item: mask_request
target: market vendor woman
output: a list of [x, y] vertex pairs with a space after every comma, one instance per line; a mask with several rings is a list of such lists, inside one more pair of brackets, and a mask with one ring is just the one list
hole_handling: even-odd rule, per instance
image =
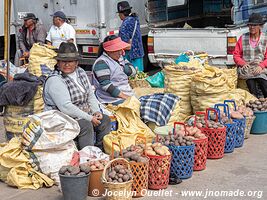
[[72, 43], [62, 43], [59, 48], [58, 55], [56, 56], [57, 64], [52, 75], [50, 75], [46, 81], [44, 89], [44, 94], [45, 110], [56, 109], [70, 116], [78, 121], [80, 128], [80, 133], [75, 140], [76, 140], [79, 150], [86, 146], [94, 146], [94, 134], [96, 134], [96, 146], [103, 149], [103, 145], [102, 141], [104, 136], [110, 132], [111, 126], [109, 117], [101, 113], [98, 104], [97, 100], [92, 89], [92, 87], [84, 70], [78, 66], [79, 55], [74, 44]]
[[114, 35], [106, 37], [103, 42], [100, 46], [99, 53], [99, 58], [95, 62], [93, 66], [94, 81], [94, 85], [96, 88], [96, 95], [98, 99], [101, 103], [111, 103], [117, 105], [121, 103], [129, 97], [134, 95], [133, 91], [129, 84], [128, 76], [134, 76], [136, 73], [136, 71], [132, 64], [127, 60], [123, 58], [124, 53], [124, 49], [130, 45], [122, 41], [121, 38]]
[[265, 98], [267, 97], [267, 35], [261, 31], [262, 26], [264, 22], [261, 15], [253, 13], [249, 18], [248, 25], [249, 29], [249, 33], [247, 33], [241, 36], [238, 41], [235, 48], [234, 55], [233, 53], [235, 63], [238, 65], [239, 78], [246, 79], [247, 87], [248, 85], [249, 90], [253, 95], [258, 97], [257, 88], [257, 83]]

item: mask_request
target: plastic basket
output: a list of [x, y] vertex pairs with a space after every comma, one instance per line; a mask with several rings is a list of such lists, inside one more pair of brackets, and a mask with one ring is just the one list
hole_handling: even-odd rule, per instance
[[245, 134], [244, 138], [247, 139], [249, 138], [252, 126], [254, 121], [256, 117], [254, 116], [250, 116], [252, 117], [246, 117], [246, 121]]
[[[226, 127], [226, 137], [225, 148], [224, 152], [227, 153], [232, 153], [234, 151], [236, 142], [235, 143], [235, 139], [237, 134], [237, 123], [233, 122], [234, 123], [228, 123], [224, 124]], [[215, 104], [214, 108], [220, 113], [220, 108], [221, 107], [222, 107], [224, 112], [228, 118], [229, 120], [230, 118], [229, 106], [226, 104]], [[220, 114], [219, 115], [219, 121], [221, 121], [220, 116]]]
[[213, 111], [215, 113], [216, 117], [216, 122], [218, 122], [218, 114], [216, 110], [211, 108], [207, 108], [206, 111], [207, 112], [196, 112], [196, 118], [198, 114], [203, 115], [205, 115], [206, 127], [202, 128], [201, 129], [202, 133], [204, 133], [208, 138], [208, 149], [207, 158], [210, 159], [219, 159], [223, 157], [224, 155], [224, 151], [226, 136], [226, 127], [214, 129], [215, 128], [208, 128], [207, 125], [207, 120], [209, 116], [209, 111]]
[[[170, 150], [172, 154], [172, 158], [170, 171], [170, 175], [173, 179], [174, 178], [186, 179], [191, 177], [193, 173], [194, 161], [194, 152], [195, 145], [185, 146], [181, 146], [169, 145], [168, 147]], [[185, 124], [180, 122], [175, 122], [174, 125], [174, 130], [176, 130], [176, 125], [180, 125], [184, 126], [185, 133], [186, 131], [187, 133]]]
[[171, 155], [165, 156], [157, 156], [147, 155], [149, 159], [149, 170], [148, 187], [149, 189], [153, 189], [157, 190], [161, 189], [165, 189], [168, 187], [169, 181], [170, 172], [171, 160], [172, 156]]
[[[245, 129], [246, 123], [246, 119], [244, 118], [242, 119], [233, 119], [234, 123], [235, 121], [237, 125], [237, 128], [235, 140], [235, 148], [237, 148], [242, 147], [244, 143]], [[232, 103], [234, 105], [234, 109], [235, 111], [237, 110], [235, 101], [233, 100], [225, 100], [224, 102], [225, 104], [230, 103]]]
[[196, 171], [204, 170], [206, 167], [207, 156], [208, 148], [208, 138], [202, 138], [204, 139], [200, 139], [194, 140], [195, 146], [194, 164], [194, 166], [193, 170]]
[[[147, 163], [139, 162], [130, 161], [130, 166], [133, 176], [133, 180], [132, 191], [134, 191], [134, 197], [139, 197], [143, 196], [142, 193], [143, 190], [147, 190], [148, 188], [148, 182], [149, 158], [145, 155], [148, 159], [148, 161]], [[137, 136], [136, 139], [135, 144], [138, 145], [136, 144], [140, 141], [142, 141], [142, 143], [146, 145], [146, 138], [142, 136]]]

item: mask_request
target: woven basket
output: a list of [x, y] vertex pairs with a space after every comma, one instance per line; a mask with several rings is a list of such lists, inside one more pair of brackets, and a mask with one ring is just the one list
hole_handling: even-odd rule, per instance
[[144, 79], [140, 79], [142, 80], [129, 80], [129, 85], [130, 83], [131, 88], [140, 88], [138, 87], [145, 88], [151, 88], [150, 84]]
[[246, 121], [245, 132], [245, 139], [248, 139], [250, 135], [251, 129], [254, 121], [256, 117], [254, 116], [250, 116], [252, 117], [246, 117]]
[[108, 195], [106, 197], [107, 200], [131, 200], [132, 198], [132, 184], [133, 180], [121, 183], [116, 183], [108, 182], [106, 178], [106, 175], [109, 169], [117, 165], [121, 165], [131, 170], [130, 165], [128, 161], [122, 158], [117, 158], [113, 160], [111, 160], [105, 167], [102, 176], [102, 182], [104, 185], [105, 190]]

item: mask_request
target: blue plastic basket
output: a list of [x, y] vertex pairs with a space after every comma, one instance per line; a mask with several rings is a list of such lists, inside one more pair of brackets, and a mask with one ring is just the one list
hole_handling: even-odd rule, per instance
[[243, 119], [234, 119], [233, 121], [237, 123], [237, 129], [235, 143], [235, 148], [238, 148], [243, 146], [244, 142], [245, 132], [246, 120], [245, 118]]
[[[237, 133], [237, 123], [233, 122], [232, 124], [227, 123], [223, 125], [227, 126], [226, 127], [226, 139], [224, 152], [227, 153], [232, 153], [234, 150], [236, 141], [235, 140]], [[218, 113], [220, 113], [220, 109], [218, 108], [222, 107], [224, 112], [229, 119], [230, 119], [229, 106], [226, 104], [215, 104], [214, 108], [217, 109]], [[220, 114], [219, 115], [219, 119], [221, 123], [221, 121]]]
[[[232, 120], [236, 123], [237, 127], [236, 135], [235, 140], [235, 148], [237, 148], [242, 147], [244, 143], [245, 131], [246, 123], [246, 119], [244, 118], [242, 119], [234, 119]], [[235, 111], [237, 110], [236, 108], [236, 104], [234, 100], [225, 100], [224, 102], [225, 104], [230, 103], [232, 103], [234, 106]]]
[[172, 160], [171, 164], [170, 177], [175, 178], [186, 179], [191, 177], [193, 173], [194, 161], [195, 145], [185, 146], [176, 146], [170, 145], [169, 148], [172, 153]]

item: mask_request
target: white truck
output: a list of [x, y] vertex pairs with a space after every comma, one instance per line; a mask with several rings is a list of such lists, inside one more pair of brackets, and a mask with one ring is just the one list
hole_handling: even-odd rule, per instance
[[[12, 13], [14, 17], [12, 21], [12, 28], [17, 30], [12, 32], [17, 34], [23, 22], [22, 17], [28, 12], [34, 13], [45, 26], [48, 31], [52, 23], [52, 18], [50, 15], [59, 10], [63, 11], [67, 16], [71, 25], [75, 28], [78, 48], [79, 51], [82, 56], [81, 64], [90, 65], [95, 61], [97, 54], [99, 43], [108, 35], [113, 34], [117, 34], [121, 23], [122, 23], [117, 13], [117, 3], [121, 0], [12, 0]], [[149, 30], [148, 27], [150, 23], [159, 23], [165, 20], [165, 24], [172, 23], [165, 19], [168, 7], [172, 7], [180, 4], [180, 0], [167, 0], [163, 1], [151, 0], [127, 0], [133, 8], [132, 11], [138, 14], [140, 21], [144, 47], [146, 53], [145, 60], [146, 64], [148, 60], [147, 53], [147, 38]], [[3, 27], [2, 25], [4, 17], [0, 18], [0, 47], [3, 46]], [[12, 43], [14, 45], [10, 48], [15, 52], [15, 36], [13, 33], [11, 45]], [[159, 5], [164, 6], [160, 10], [156, 9]], [[3, 5], [0, 9], [2, 16], [2, 13]], [[2, 5], [5, 0], [0, 0]]]
[[[165, 25], [166, 20], [160, 23], [151, 24], [150, 31], [148, 37], [148, 55], [150, 62], [156, 65], [168, 62], [182, 53], [189, 50], [200, 52], [208, 52], [210, 64], [215, 65], [234, 65], [233, 57], [232, 54], [236, 43], [239, 37], [248, 30], [246, 23], [250, 14], [254, 12], [260, 13], [266, 17], [267, 11], [267, 0], [232, 0], [234, 1], [226, 0], [200, 0], [180, 0], [180, 5], [167, 10], [166, 17], [168, 24], [172, 21], [172, 25]], [[188, 28], [184, 27], [185, 22], [192, 27]], [[157, 0], [161, 2], [165, 0]]]

